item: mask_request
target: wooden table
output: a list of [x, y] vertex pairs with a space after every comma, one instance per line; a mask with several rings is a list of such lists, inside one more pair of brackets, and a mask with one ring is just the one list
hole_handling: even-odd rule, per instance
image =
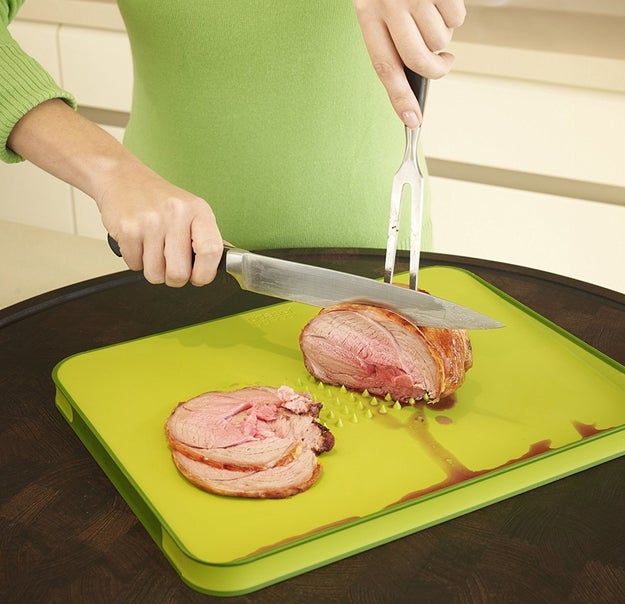
[[[209, 287], [173, 289], [146, 284], [141, 275], [127, 271], [66, 287], [0, 311], [0, 338], [2, 354], [0, 417], [0, 602], [200, 602], [223, 600], [199, 594], [185, 585], [54, 406], [53, 365], [75, 353], [201, 322], [276, 301], [240, 290], [232, 278], [222, 274]], [[625, 602], [625, 456], [352, 557], [245, 596], [228, 598], [228, 602], [367, 602], [502, 602]], [[520, 267], [458, 257], [424, 254], [422, 263], [465, 267], [607, 355], [625, 365], [625, 296], [598, 287]], [[273, 255], [379, 278], [383, 272], [383, 252], [373, 250], [280, 250]], [[407, 257], [400, 253], [398, 270], [407, 270]]]

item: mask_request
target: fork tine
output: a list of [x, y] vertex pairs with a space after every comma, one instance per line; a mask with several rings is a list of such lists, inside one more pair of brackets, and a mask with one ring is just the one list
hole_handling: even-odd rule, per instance
[[393, 179], [391, 197], [390, 212], [388, 234], [385, 263], [384, 280], [387, 283], [392, 283], [396, 254], [399, 226], [403, 186], [399, 172], [395, 174]]
[[406, 145], [403, 160], [393, 179], [391, 197], [391, 202], [384, 277], [385, 282], [392, 283], [397, 246], [401, 208], [404, 187], [410, 187], [410, 262], [409, 266], [410, 274], [409, 287], [417, 290], [417, 285], [420, 256], [423, 203], [422, 177], [417, 158], [417, 145], [420, 128], [412, 129], [405, 127]]
[[[423, 201], [423, 176], [417, 160], [417, 147], [420, 127], [412, 129], [405, 125], [406, 144], [403, 160], [393, 179], [389, 225], [385, 263], [384, 280], [388, 283], [392, 283], [396, 253], [399, 228], [399, 221], [403, 190], [405, 185], [411, 186], [410, 214], [410, 262], [409, 267], [410, 273], [409, 288], [417, 290], [417, 285], [420, 256]], [[428, 79], [412, 71], [408, 67], [404, 67], [406, 78], [423, 114], [428, 85]]]
[[422, 223], [423, 203], [423, 189], [420, 175], [416, 182], [412, 183], [411, 187], [410, 246], [409, 269], [409, 285], [410, 289], [416, 290], [418, 286], [418, 275], [420, 259]]

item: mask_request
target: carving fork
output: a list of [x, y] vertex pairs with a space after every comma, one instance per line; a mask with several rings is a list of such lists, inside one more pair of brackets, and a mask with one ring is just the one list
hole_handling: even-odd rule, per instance
[[[393, 179], [392, 186], [389, 224], [385, 262], [384, 281], [392, 284], [399, 229], [400, 213], [403, 191], [406, 186], [410, 187], [410, 244], [409, 267], [409, 288], [417, 290], [420, 255], [423, 206], [423, 173], [419, 165], [417, 157], [417, 149], [420, 131], [420, 126], [413, 129], [405, 126], [406, 145], [403, 160]], [[423, 115], [428, 83], [427, 79], [405, 68], [405, 72], [411, 87], [418, 101]]]

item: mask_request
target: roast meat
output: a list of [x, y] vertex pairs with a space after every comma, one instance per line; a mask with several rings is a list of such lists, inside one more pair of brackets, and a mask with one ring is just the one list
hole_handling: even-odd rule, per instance
[[220, 391], [207, 392], [178, 405], [166, 422], [166, 433], [174, 461], [181, 473], [194, 484], [208, 491], [224, 495], [272, 498], [286, 497], [307, 489], [317, 480], [321, 468], [317, 461], [318, 454], [331, 450], [334, 444], [334, 437], [328, 429], [317, 421], [321, 407], [320, 403], [313, 401], [310, 395], [296, 392], [287, 385], [279, 388], [263, 387], [251, 387], [228, 392]]
[[323, 309], [302, 329], [299, 341], [305, 365], [309, 373], [324, 383], [342, 385], [352, 390], [367, 391], [373, 395], [383, 397], [390, 395], [393, 400], [408, 403], [412, 399], [434, 403], [449, 395], [462, 385], [466, 372], [472, 365], [472, 354], [470, 341], [465, 330], [439, 329], [418, 327], [403, 317], [385, 308], [370, 305], [345, 303]]

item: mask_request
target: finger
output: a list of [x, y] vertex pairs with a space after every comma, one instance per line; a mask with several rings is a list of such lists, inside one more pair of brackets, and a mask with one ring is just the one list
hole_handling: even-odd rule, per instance
[[141, 271], [143, 268], [143, 246], [142, 241], [138, 238], [134, 238], [121, 235], [112, 235], [113, 239], [118, 243], [120, 253], [129, 269], [135, 271]]
[[158, 233], [151, 233], [143, 238], [143, 270], [145, 279], [152, 284], [160, 284], [165, 282], [165, 267], [166, 265], [164, 253], [164, 247], [165, 245], [164, 236]]
[[165, 262], [165, 285], [172, 287], [182, 287], [188, 282], [192, 271], [192, 248], [190, 227], [184, 216], [180, 215], [176, 219], [172, 219], [172, 224], [169, 225], [165, 238], [164, 252]]
[[447, 26], [441, 14], [437, 9], [435, 5], [429, 3], [424, 5], [418, 14], [414, 15], [414, 20], [423, 40], [429, 51], [436, 53], [442, 51], [451, 41], [453, 30]]
[[435, 3], [436, 7], [442, 18], [446, 26], [452, 30], [462, 25], [466, 17], [466, 9], [464, 0], [437, 0]]
[[[399, 15], [388, 22], [388, 31], [392, 42], [403, 64], [410, 68], [414, 72], [431, 79], [437, 79], [448, 73], [453, 57], [447, 53], [437, 53], [432, 51], [424, 39], [422, 32], [412, 16], [407, 17]], [[446, 44], [444, 34], [447, 30], [436, 11], [431, 11], [426, 19], [423, 15], [419, 18], [425, 21], [424, 30], [440, 40], [432, 43], [435, 47], [439, 42]], [[432, 33], [435, 31], [444, 30], [440, 35]]]
[[206, 285], [214, 280], [221, 257], [223, 253], [223, 243], [221, 235], [217, 226], [214, 220], [211, 216], [204, 216], [196, 218], [192, 223], [191, 228], [192, 244], [195, 257], [190, 279], [192, 284], [198, 286]]
[[365, 43], [372, 64], [379, 78], [386, 90], [392, 105], [398, 116], [408, 127], [415, 128], [419, 126], [422, 117], [420, 108], [405, 76], [402, 60], [399, 55], [387, 28], [383, 23], [376, 19], [367, 17], [359, 14], [358, 16]]

